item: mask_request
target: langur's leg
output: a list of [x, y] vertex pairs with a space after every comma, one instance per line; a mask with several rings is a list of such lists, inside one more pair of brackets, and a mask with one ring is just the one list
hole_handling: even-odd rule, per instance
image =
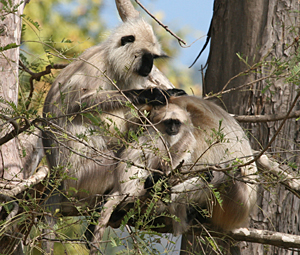
[[118, 192], [113, 194], [110, 200], [105, 203], [102, 209], [98, 223], [95, 227], [94, 231], [94, 235], [92, 240], [90, 254], [94, 255], [98, 254], [97, 251], [100, 246], [100, 243], [103, 237], [104, 233], [105, 230], [108, 225], [109, 220], [115, 208], [124, 200], [126, 196], [124, 195], [120, 195], [119, 192]]

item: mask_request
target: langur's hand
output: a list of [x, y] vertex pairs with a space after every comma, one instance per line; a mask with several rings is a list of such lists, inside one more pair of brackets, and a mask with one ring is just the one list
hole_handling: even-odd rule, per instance
[[186, 95], [185, 91], [184, 91], [180, 89], [172, 89], [164, 90], [156, 88], [148, 88], [150, 89], [137, 90], [133, 90], [123, 91], [123, 93], [131, 99], [133, 103], [144, 104], [152, 105], [153, 106], [162, 105], [166, 105], [168, 101], [171, 96], [174, 97], [179, 96]]
[[167, 92], [170, 98], [171, 96], [175, 97], [187, 95], [187, 94], [184, 90], [180, 89], [173, 88], [175, 89], [169, 89], [165, 92]]
[[148, 89], [150, 90], [149, 98], [152, 97], [151, 100], [145, 103], [152, 105], [153, 106], [162, 105], [166, 105], [168, 101], [168, 99], [172, 96], [174, 97], [179, 96], [186, 95], [185, 91], [180, 89], [173, 89], [163, 90], [156, 88], [152, 88], [154, 89]]

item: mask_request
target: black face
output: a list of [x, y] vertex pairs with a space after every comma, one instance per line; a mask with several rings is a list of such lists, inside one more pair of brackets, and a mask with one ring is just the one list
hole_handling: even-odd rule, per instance
[[132, 35], [127, 35], [129, 36], [125, 36], [121, 38], [121, 46], [123, 46], [129, 43], [133, 43], [135, 41], [135, 37]]
[[153, 65], [153, 61], [154, 57], [151, 53], [147, 52], [148, 53], [144, 53], [141, 60], [141, 64], [138, 70], [137, 69], [138, 74], [145, 77], [148, 76], [152, 69]]
[[164, 120], [163, 123], [165, 126], [165, 130], [167, 134], [171, 136], [173, 135], [177, 135], [179, 133], [181, 125], [182, 125], [181, 121], [177, 119], [166, 119], [168, 120]]

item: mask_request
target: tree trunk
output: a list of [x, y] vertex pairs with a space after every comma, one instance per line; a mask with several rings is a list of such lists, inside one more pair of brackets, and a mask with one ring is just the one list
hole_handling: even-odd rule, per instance
[[[1, 74], [0, 85], [0, 107], [1, 111], [0, 113], [7, 117], [0, 117], [0, 124], [4, 124], [11, 116], [13, 109], [6, 103], [4, 101], [17, 105], [18, 101], [18, 73], [19, 51], [19, 47], [14, 47], [10, 49], [0, 52], [0, 70]], [[20, 15], [23, 13], [24, 3], [20, 5], [22, 1], [18, 0], [14, 0], [10, 1], [7, 1], [5, 6], [0, 2], [0, 14], [1, 18], [0, 23], [0, 46], [2, 49], [7, 46], [13, 44], [19, 45], [21, 36], [21, 19]], [[24, 178], [22, 160], [18, 149], [19, 144], [17, 139], [12, 139], [0, 147], [0, 174], [2, 179], [7, 180], [19, 180]], [[22, 254], [21, 246], [18, 239], [14, 239], [10, 234], [15, 234], [14, 231], [9, 231], [5, 234], [2, 234], [2, 238], [0, 240], [0, 250], [1, 254], [11, 254], [12, 250], [18, 247], [19, 250], [15, 250], [15, 254]], [[1, 125], [0, 136], [1, 137], [10, 132], [14, 127], [11, 125]], [[13, 9], [17, 6], [16, 10]]]
[[[211, 30], [211, 43], [210, 52], [203, 90], [205, 94], [219, 92], [231, 78], [250, 68], [237, 57], [237, 53], [248, 59], [249, 67], [266, 57], [264, 62], [277, 58], [285, 61], [295, 55], [298, 47], [297, 37], [299, 33], [300, 18], [298, 13], [299, 7], [299, 0], [255, 0], [249, 1], [215, 0], [214, 7], [214, 12]], [[286, 113], [295, 97], [297, 88], [296, 84], [288, 83], [284, 78], [278, 79], [270, 78], [255, 82], [251, 85], [223, 95], [219, 102], [231, 113], [243, 115]], [[252, 217], [251, 226], [260, 229], [265, 229], [293, 234], [299, 234], [299, 218], [300, 200], [280, 184], [271, 184], [273, 187], [260, 185], [258, 192], [258, 198], [256, 211]], [[287, 121], [268, 151], [273, 153], [279, 162], [293, 163], [299, 166], [300, 158], [296, 151], [299, 147], [299, 124], [294, 118]], [[266, 146], [279, 127], [281, 121], [264, 123], [250, 123], [244, 126], [248, 132], [253, 149], [260, 149]], [[259, 72], [249, 72], [232, 80], [225, 89], [235, 88], [269, 75], [272, 69], [265, 66], [256, 70]], [[247, 243], [242, 250], [242, 254], [291, 254], [291, 251], [273, 247]], [[299, 110], [299, 102], [298, 102], [294, 110]]]
[[[7, 101], [17, 105], [18, 99], [18, 73], [19, 51], [19, 47], [14, 48], [2, 51], [0, 57], [1, 74], [0, 85], [0, 97]], [[16, 139], [13, 139], [1, 146], [0, 165], [0, 173], [2, 178], [9, 179], [23, 179], [21, 158], [20, 158]], [[0, 10], [4, 15], [4, 20], [0, 21], [0, 48], [14, 43], [18, 46], [20, 44], [21, 32], [21, 20], [20, 16], [23, 12], [24, 5], [19, 6], [17, 13], [12, 13], [5, 16], [5, 12], [2, 4], [0, 2]], [[8, 111], [14, 111], [6, 104], [0, 102], [1, 114], [10, 115]], [[13, 125], [6, 125], [1, 130], [1, 137], [8, 133], [13, 129]], [[21, 3], [19, 0], [11, 1], [12, 4], [11, 8]], [[2, 118], [1, 124], [5, 122]]]

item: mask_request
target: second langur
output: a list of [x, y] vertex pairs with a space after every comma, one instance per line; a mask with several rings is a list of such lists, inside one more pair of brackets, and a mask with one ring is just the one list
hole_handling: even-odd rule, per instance
[[[230, 230], [247, 225], [249, 214], [256, 201], [255, 174], [257, 170], [255, 163], [245, 166], [226, 174], [221, 171], [209, 171], [204, 179], [202, 174], [191, 175], [194, 170], [216, 165], [223, 167], [229, 166], [236, 163], [236, 158], [244, 162], [253, 158], [251, 149], [248, 139], [240, 126], [228, 113], [213, 103], [193, 96], [183, 96], [170, 99], [168, 105], [152, 109], [151, 114], [152, 119], [162, 133], [170, 152], [173, 170], [180, 162], [184, 163], [180, 169], [186, 170], [196, 163], [186, 175], [178, 175], [182, 177], [177, 185], [171, 187], [171, 202], [168, 207], [161, 203], [158, 207], [158, 211], [163, 212], [167, 211], [178, 217], [179, 221], [173, 221], [173, 232], [177, 235], [186, 232], [195, 218], [203, 222], [209, 222], [214, 229]], [[145, 191], [142, 186], [143, 181], [137, 178], [133, 181], [128, 180], [133, 176], [140, 177], [144, 180], [149, 173], [147, 169], [164, 169], [162, 157], [154, 156], [151, 150], [147, 152], [139, 147], [137, 149], [127, 148], [121, 158], [130, 159], [141, 167], [131, 166], [128, 170], [125, 163], [119, 163], [116, 179], [116, 193], [122, 196], [126, 196], [125, 204], [134, 196], [143, 195]], [[105, 226], [114, 206], [108, 206], [102, 214], [104, 218], [99, 220]], [[108, 204], [117, 205], [121, 201], [114, 195]], [[220, 194], [220, 200], [216, 199], [214, 191]], [[173, 135], [170, 130], [178, 130]], [[166, 151], [162, 146], [162, 156]], [[139, 140], [147, 139], [146, 135]]]
[[[155, 128], [149, 124], [141, 137], [139, 137], [137, 141], [130, 144], [120, 155], [121, 161], [114, 172], [114, 188], [109, 194], [109, 199], [103, 206], [97, 227], [94, 232], [96, 240], [100, 240], [113, 212], [118, 205], [122, 203], [122, 207], [134, 202], [137, 198], [143, 200], [146, 196], [145, 181], [157, 168], [167, 175], [171, 172], [170, 171], [180, 164], [182, 160], [190, 161], [192, 152], [188, 149], [196, 147], [196, 140], [194, 136], [192, 123], [188, 113], [177, 106], [173, 104], [169, 104], [166, 108], [158, 110], [152, 110], [149, 118]], [[129, 167], [131, 163], [135, 164]], [[159, 130], [160, 137], [157, 132]]]
[[[186, 232], [193, 221], [194, 217], [198, 215], [199, 219], [209, 223], [216, 229], [230, 230], [247, 225], [250, 212], [256, 202], [256, 189], [255, 180], [257, 169], [255, 162], [227, 173], [220, 171], [211, 171], [210, 184], [200, 176], [191, 177], [185, 176], [186, 180], [175, 186], [171, 187], [171, 203], [169, 206], [170, 213], [176, 215], [180, 221], [173, 221], [173, 232], [177, 235]], [[199, 169], [214, 165], [225, 167], [253, 159], [252, 152], [247, 136], [234, 118], [221, 108], [213, 103], [194, 96], [184, 96], [176, 98], [169, 99], [170, 104], [174, 104], [183, 109], [189, 114], [193, 125], [193, 134], [196, 140], [189, 148], [191, 152], [190, 161], [192, 164], [196, 163], [195, 169]], [[217, 200], [212, 189], [220, 194], [221, 201]], [[162, 112], [166, 111], [167, 106], [160, 108]]]

